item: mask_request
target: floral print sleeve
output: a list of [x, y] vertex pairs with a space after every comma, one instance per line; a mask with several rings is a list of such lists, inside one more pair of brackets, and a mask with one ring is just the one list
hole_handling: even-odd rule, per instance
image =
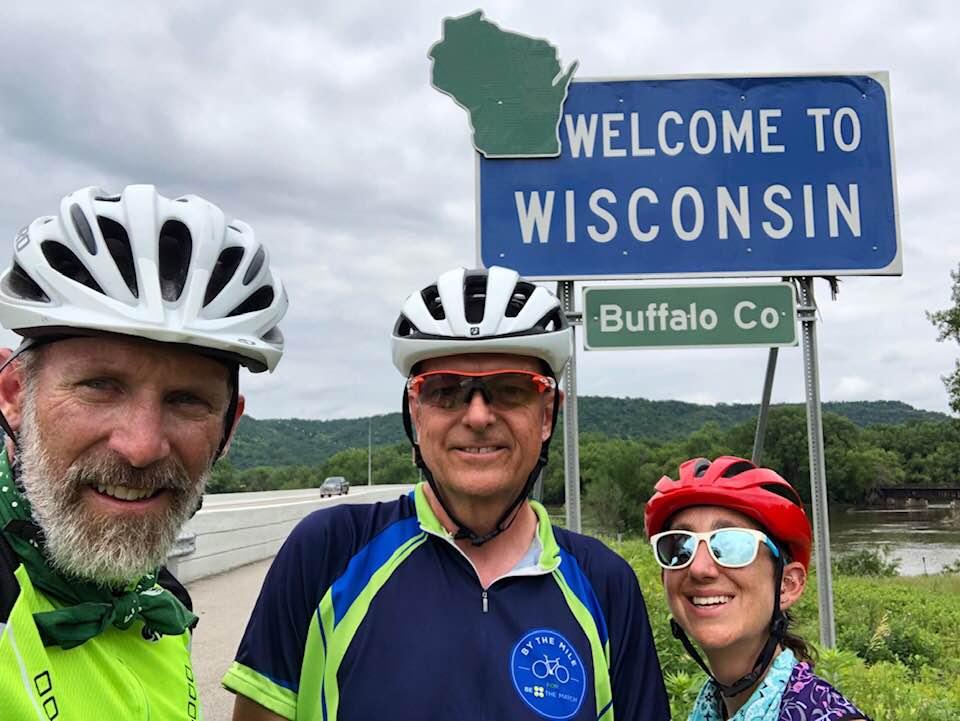
[[809, 664], [802, 662], [795, 666], [783, 695], [781, 703], [779, 721], [841, 721], [845, 719], [870, 719], [827, 682], [811, 672]]

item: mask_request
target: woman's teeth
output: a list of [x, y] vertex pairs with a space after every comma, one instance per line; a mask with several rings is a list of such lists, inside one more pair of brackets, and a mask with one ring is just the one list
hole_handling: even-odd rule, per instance
[[708, 596], [706, 597], [691, 597], [691, 602], [696, 606], [706, 606], [721, 605], [730, 601], [732, 597], [728, 596]]

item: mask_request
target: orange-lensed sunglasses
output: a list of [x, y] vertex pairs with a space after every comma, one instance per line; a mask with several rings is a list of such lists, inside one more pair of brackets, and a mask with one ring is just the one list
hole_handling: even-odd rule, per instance
[[413, 376], [406, 382], [409, 393], [423, 405], [444, 410], [456, 410], [468, 404], [475, 391], [480, 392], [486, 403], [496, 410], [508, 410], [532, 404], [539, 396], [556, 387], [556, 381], [552, 378], [539, 373], [523, 370], [504, 369], [492, 371], [475, 372], [444, 370], [431, 371]]

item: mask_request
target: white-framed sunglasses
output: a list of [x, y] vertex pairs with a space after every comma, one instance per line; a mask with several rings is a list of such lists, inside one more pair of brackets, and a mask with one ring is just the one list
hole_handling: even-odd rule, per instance
[[669, 570], [678, 570], [688, 567], [693, 561], [700, 542], [704, 542], [712, 559], [721, 567], [730, 568], [741, 568], [749, 565], [756, 559], [761, 542], [767, 546], [775, 558], [780, 557], [780, 551], [767, 535], [759, 530], [747, 528], [727, 527], [704, 532], [696, 532], [685, 530], [670, 530], [656, 534], [650, 539], [656, 561], [663, 568]]

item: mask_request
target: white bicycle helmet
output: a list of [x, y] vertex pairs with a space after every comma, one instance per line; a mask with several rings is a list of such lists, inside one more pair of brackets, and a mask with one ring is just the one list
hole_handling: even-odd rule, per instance
[[255, 240], [252, 228], [239, 220], [228, 220], [219, 207], [192, 194], [171, 200], [157, 193], [152, 185], [130, 185], [116, 196], [95, 187], [86, 187], [62, 198], [59, 215], [40, 217], [17, 233], [12, 264], [0, 277], [0, 321], [7, 328], [29, 338], [75, 334], [82, 331], [117, 333], [166, 342], [198, 346], [241, 363], [254, 372], [274, 369], [283, 353], [283, 337], [278, 327], [289, 303], [282, 282], [271, 273], [267, 249]]
[[572, 352], [572, 333], [556, 296], [546, 289], [521, 279], [517, 271], [492, 265], [489, 269], [470, 270], [458, 268], [445, 273], [433, 284], [409, 296], [395, 325], [392, 337], [393, 362], [402, 375], [408, 376], [415, 365], [425, 359], [468, 353], [502, 353], [536, 357], [546, 362], [556, 377], [560, 376]]

